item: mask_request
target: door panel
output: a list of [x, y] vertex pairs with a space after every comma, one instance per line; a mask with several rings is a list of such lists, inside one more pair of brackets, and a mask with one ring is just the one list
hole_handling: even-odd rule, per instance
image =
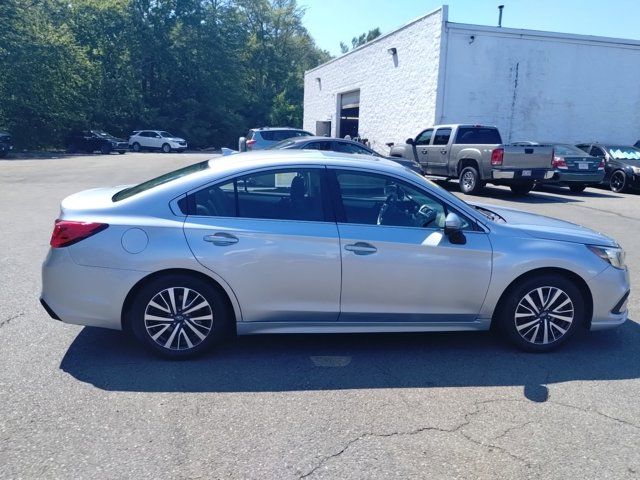
[[342, 169], [330, 171], [337, 198], [336, 212], [341, 245], [342, 266], [341, 321], [415, 321], [466, 322], [475, 320], [483, 303], [490, 281], [492, 264], [492, 250], [487, 234], [473, 229], [471, 221], [462, 217], [466, 241], [464, 245], [452, 244], [443, 230], [447, 213], [456, 210], [426, 191], [390, 176]]
[[427, 173], [435, 175], [446, 175], [448, 170], [449, 147], [450, 139], [452, 132], [452, 128], [440, 128], [435, 131], [431, 145], [426, 147], [428, 158], [428, 162]]
[[[467, 243], [463, 245], [453, 245], [441, 230], [371, 225], [338, 225], [342, 246], [342, 295], [340, 320], [345, 321], [394, 319], [408, 321], [448, 321], [455, 322], [475, 320], [484, 300], [491, 276], [492, 250], [486, 234], [479, 232], [465, 232]], [[365, 243], [376, 251], [362, 255], [345, 247]]]
[[338, 318], [340, 291], [340, 254], [336, 223], [322, 222], [301, 222], [232, 218], [188, 217], [184, 229], [189, 246], [200, 263], [213, 271], [227, 282], [238, 298], [245, 321], [334, 321]]

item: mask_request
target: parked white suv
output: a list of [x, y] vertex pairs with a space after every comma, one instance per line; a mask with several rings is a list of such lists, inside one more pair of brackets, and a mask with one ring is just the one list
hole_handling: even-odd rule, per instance
[[129, 140], [129, 145], [133, 151], [138, 152], [145, 149], [150, 150], [160, 150], [165, 153], [173, 151], [183, 152], [187, 148], [187, 144], [186, 140], [175, 136], [165, 131], [155, 130], [143, 130], [139, 131], [134, 131]]

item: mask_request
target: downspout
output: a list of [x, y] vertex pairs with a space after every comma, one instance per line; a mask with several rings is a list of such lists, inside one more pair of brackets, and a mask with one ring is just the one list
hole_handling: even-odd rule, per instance
[[440, 42], [440, 49], [438, 66], [439, 69], [436, 92], [436, 102], [434, 116], [434, 124], [442, 124], [444, 120], [445, 112], [446, 75], [448, 48], [448, 30], [447, 26], [448, 20], [448, 6], [444, 5], [442, 8], [442, 18]]

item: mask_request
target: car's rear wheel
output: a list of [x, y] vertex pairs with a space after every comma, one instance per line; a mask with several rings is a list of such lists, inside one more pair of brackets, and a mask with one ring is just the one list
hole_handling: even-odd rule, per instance
[[519, 195], [523, 195], [527, 194], [533, 189], [535, 185], [533, 181], [529, 182], [519, 183], [511, 185], [510, 184], [510, 188], [514, 194]]
[[163, 153], [170, 153], [171, 151], [171, 147], [168, 143], [164, 143], [161, 148]]
[[571, 192], [577, 193], [581, 193], [585, 190], [586, 186], [581, 184], [577, 184], [575, 185], [570, 185], [569, 188]]
[[511, 341], [523, 350], [534, 352], [543, 352], [555, 349], [571, 338], [575, 333], [579, 325], [584, 323], [585, 317], [584, 298], [579, 288], [571, 281], [565, 277], [554, 275], [540, 275], [529, 279], [516, 286], [508, 295], [499, 313], [499, 321], [502, 329]]
[[132, 305], [130, 321], [133, 332], [140, 342], [157, 355], [170, 359], [190, 358], [202, 354], [217, 341], [225, 337], [231, 330], [232, 315], [224, 294], [214, 285], [189, 275], [175, 274], [153, 280], [144, 286], [137, 294]]
[[138, 142], [134, 142], [132, 145], [132, 148], [134, 152], [140, 152], [141, 148], [140, 144]]
[[627, 180], [625, 172], [621, 170], [616, 170], [618, 171], [613, 172], [610, 179], [610, 189], [614, 192], [619, 193], [624, 192], [626, 188]]
[[467, 166], [460, 171], [459, 181], [460, 189], [463, 193], [468, 194], [476, 194], [480, 192], [484, 185], [479, 176], [478, 170], [473, 166]]

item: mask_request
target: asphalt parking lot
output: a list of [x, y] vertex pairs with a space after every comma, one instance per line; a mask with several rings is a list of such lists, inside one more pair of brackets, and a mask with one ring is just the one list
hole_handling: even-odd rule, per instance
[[[338, 478], [581, 478], [615, 479], [640, 477], [640, 300], [632, 294], [629, 321], [619, 329], [582, 335], [558, 352], [542, 355], [522, 353], [488, 333], [242, 337], [195, 361], [167, 362], [151, 357], [121, 333], [64, 324], [51, 320], [39, 305], [40, 268], [62, 197], [90, 187], [134, 183], [212, 155], [188, 154], [128, 154], [124, 155], [66, 156], [49, 159], [0, 161], [0, 204], [3, 208], [0, 241], [0, 478]], [[592, 188], [577, 196], [566, 189], [545, 189], [517, 199], [505, 187], [488, 188], [479, 201], [510, 206], [579, 223], [615, 237], [625, 248], [634, 288], [640, 283], [640, 196]]]

